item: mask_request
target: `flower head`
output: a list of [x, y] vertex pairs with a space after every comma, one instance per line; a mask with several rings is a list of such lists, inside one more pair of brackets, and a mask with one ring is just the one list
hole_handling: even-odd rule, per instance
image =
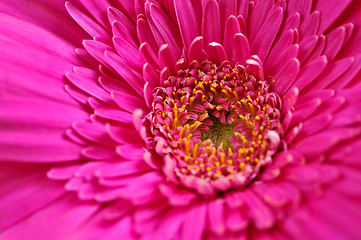
[[328, 239], [357, 239], [361, 235], [357, 224], [360, 220], [360, 160], [358, 156], [361, 130], [360, 117], [361, 102], [360, 91], [361, 48], [358, 43], [361, 5], [356, 1], [291, 0], [265, 1], [205, 0], [137, 0], [115, 1], [71, 0], [64, 4], [42, 1], [37, 5], [25, 2], [18, 6], [12, 2], [1, 3], [0, 38], [2, 70], [0, 100], [0, 148], [4, 183], [2, 188], [5, 199], [0, 200], [6, 218], [1, 218], [0, 225], [4, 239], [20, 239], [30, 236], [35, 239]]

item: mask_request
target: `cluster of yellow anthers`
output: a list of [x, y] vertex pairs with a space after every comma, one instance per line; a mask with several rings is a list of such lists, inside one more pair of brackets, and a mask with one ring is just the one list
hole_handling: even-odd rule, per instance
[[158, 90], [153, 112], [154, 112], [155, 131], [165, 139], [170, 150], [166, 153], [177, 160], [176, 174], [180, 177], [187, 175], [197, 176], [211, 181], [223, 176], [236, 181], [238, 185], [243, 185], [264, 165], [270, 160], [270, 152], [274, 150], [270, 138], [278, 138], [277, 133], [280, 127], [279, 98], [276, 94], [268, 92], [268, 82], [263, 79], [258, 79], [247, 71], [247, 66], [238, 64], [233, 68], [229, 62], [225, 62], [218, 66], [209, 62], [204, 62], [200, 64], [193, 64], [193, 68], [179, 71], [177, 76], [173, 76], [164, 82], [162, 90]]

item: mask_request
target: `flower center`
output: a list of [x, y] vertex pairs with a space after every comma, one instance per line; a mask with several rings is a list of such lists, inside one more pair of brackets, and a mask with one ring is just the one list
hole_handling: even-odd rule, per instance
[[177, 75], [169, 77], [154, 93], [153, 110], [149, 115], [156, 150], [165, 160], [164, 173], [172, 180], [194, 189], [205, 195], [210, 195], [218, 191], [226, 191], [232, 188], [244, 187], [256, 178], [262, 168], [272, 160], [271, 156], [277, 149], [279, 145], [279, 135], [282, 131], [280, 123], [280, 99], [277, 94], [269, 92], [269, 83], [263, 79], [262, 69], [254, 70], [254, 60], [250, 59], [245, 65], [239, 64], [232, 66], [231, 62], [226, 61], [219, 65], [206, 61], [202, 63], [194, 62], [186, 69], [178, 71]]

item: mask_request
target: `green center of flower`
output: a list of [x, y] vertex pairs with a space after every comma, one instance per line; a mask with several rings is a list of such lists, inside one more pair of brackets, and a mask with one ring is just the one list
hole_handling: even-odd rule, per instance
[[200, 140], [205, 141], [209, 139], [216, 146], [214, 147], [219, 147], [219, 146], [227, 149], [229, 148], [233, 148], [232, 144], [230, 140], [230, 137], [235, 135], [234, 134], [235, 124], [222, 124], [218, 118], [211, 116], [208, 118], [213, 122], [213, 126], [209, 126], [209, 130], [205, 132], [202, 132], [201, 135]]
[[152, 130], [155, 142], [162, 137], [164, 145], [158, 153], [168, 160], [168, 165], [173, 169], [170, 178], [192, 188], [203, 194], [207, 194], [210, 192], [204, 192], [204, 185], [219, 191], [226, 191], [234, 187], [245, 186], [256, 177], [262, 167], [268, 164], [271, 160], [271, 156], [279, 146], [280, 118], [280, 99], [276, 94], [268, 92], [269, 87], [268, 82], [259, 76], [251, 73], [255, 71], [250, 67], [239, 64], [232, 66], [228, 61], [218, 65], [206, 61], [201, 64], [192, 64], [191, 68], [178, 71], [178, 75], [169, 77], [154, 94], [153, 111], [150, 115], [152, 122]]

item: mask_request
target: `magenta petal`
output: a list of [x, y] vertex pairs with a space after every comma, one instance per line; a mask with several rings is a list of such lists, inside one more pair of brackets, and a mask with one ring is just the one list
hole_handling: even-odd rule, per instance
[[215, 199], [217, 200], [210, 201], [208, 204], [208, 208], [207, 210], [208, 214], [208, 218], [210, 225], [209, 227], [211, 231], [215, 233], [219, 236], [221, 236], [225, 233], [224, 214], [224, 201], [220, 199]]
[[148, 23], [143, 19], [139, 19], [137, 22], [137, 32], [139, 39], [140, 43], [147, 42], [150, 46], [155, 54], [156, 53], [158, 52], [158, 47], [154, 36], [152, 32]]
[[210, 61], [217, 63], [221, 63], [227, 59], [227, 55], [225, 51], [225, 50], [222, 45], [218, 43], [212, 42], [207, 46], [207, 50], [208, 56]]
[[327, 64], [327, 60], [325, 56], [320, 56], [313, 61], [304, 66], [301, 71], [299, 76], [298, 76], [294, 86], [298, 87], [301, 90], [311, 82], [318, 76], [320, 75], [325, 68]]
[[87, 15], [85, 11], [83, 10], [73, 2], [66, 2], [66, 4], [65, 5], [69, 13], [73, 18], [87, 33], [93, 37], [96, 37], [100, 39], [105, 39], [109, 36], [106, 30], [92, 19], [91, 17]]
[[211, 0], [207, 1], [204, 8], [203, 15], [204, 20], [202, 23], [202, 35], [204, 38], [204, 44], [207, 45], [212, 42], [215, 42], [220, 43], [221, 39], [220, 26], [220, 19], [219, 8], [216, 0]]
[[88, 1], [82, 0], [81, 1], [82, 3], [95, 19], [105, 28], [109, 27], [108, 22], [107, 12], [105, 11], [110, 5], [107, 0]]
[[290, 86], [292, 86], [298, 74], [300, 66], [299, 61], [295, 58], [290, 61], [284, 65], [284, 67], [280, 69], [280, 71], [276, 74], [275, 79], [276, 80], [273, 86], [276, 92], [280, 94], [281, 96], [287, 91]]
[[99, 74], [89, 69], [83, 68], [74, 68], [73, 71], [75, 72], [68, 72], [66, 75], [67, 77], [73, 84], [81, 89], [90, 95], [91, 95], [105, 102], [111, 102], [111, 99], [108, 92], [107, 92], [102, 88], [101, 87], [98, 82]]
[[245, 63], [248, 58], [250, 57], [251, 53], [249, 43], [247, 38], [241, 33], [234, 35], [233, 43], [233, 47], [232, 45], [233, 51], [233, 58], [232, 58], [234, 63], [240, 62]]
[[198, 37], [194, 39], [190, 47], [188, 57], [189, 62], [191, 62], [195, 60], [199, 62], [199, 63], [203, 62], [206, 58], [206, 54], [204, 50], [203, 43], [203, 37]]
[[224, 31], [223, 45], [227, 54], [229, 60], [230, 59], [231, 59], [233, 54], [232, 49], [233, 38], [234, 38], [236, 34], [241, 33], [241, 31], [238, 20], [237, 19], [235, 16], [231, 16], [227, 19]]
[[[185, 214], [185, 217], [182, 232], [181, 230], [182, 239], [188, 239], [201, 240], [206, 223], [206, 205], [201, 203], [201, 204], [190, 207]], [[197, 226], [196, 228], [192, 227], [196, 225]]]
[[199, 36], [199, 30], [195, 14], [194, 9], [190, 0], [185, 0], [183, 1], [175, 1], [175, 7], [177, 15], [177, 18], [182, 38], [184, 45], [185, 50], [187, 53], [192, 42], [195, 37]]
[[273, 1], [269, 0], [265, 0], [265, 1], [261, 3], [257, 3], [254, 10], [253, 11], [249, 21], [249, 28], [248, 26], [249, 32], [249, 40], [252, 45], [264, 21], [267, 16], [273, 5]]
[[55, 161], [66, 161], [79, 159], [79, 154], [81, 147], [65, 138], [65, 130], [70, 127], [73, 121], [83, 121], [87, 118], [87, 114], [73, 107], [44, 101], [39, 102], [31, 99], [7, 99], [3, 98], [0, 102], [0, 126], [2, 133], [0, 136], [1, 143], [0, 148], [1, 154], [0, 159], [7, 160], [44, 162]]
[[149, 44], [145, 42], [146, 43], [142, 43], [139, 48], [140, 60], [144, 66], [145, 62], [146, 63], [150, 64], [154, 69], [159, 70], [160, 68], [158, 59], [156, 55], [151, 49], [150, 45]]
[[322, 21], [320, 23], [319, 33], [323, 33], [329, 28], [345, 9], [349, 6], [352, 1], [351, 0], [339, 1], [330, 2], [326, 0], [319, 0], [315, 5], [315, 9], [317, 9], [320, 13], [322, 17]]
[[281, 8], [273, 8], [269, 13], [255, 38], [255, 39], [251, 45], [252, 54], [253, 53], [257, 54], [263, 62], [265, 60], [274, 41], [282, 22], [283, 18], [283, 9]]
[[[302, 1], [296, 0], [289, 0], [288, 3], [287, 7], [287, 11], [288, 15], [298, 12], [301, 16], [303, 18], [307, 17], [310, 13], [312, 6], [312, 0], [306, 0]], [[318, 9], [317, 7], [316, 9]]]
[[176, 58], [179, 58], [181, 54], [181, 38], [176, 26], [175, 25], [161, 8], [155, 4], [151, 4], [150, 7], [150, 14], [153, 19], [153, 20], [164, 40], [166, 44], [168, 44], [173, 53]]
[[300, 37], [301, 40], [305, 38], [303, 37], [311, 36], [316, 34], [319, 26], [320, 18], [320, 13], [317, 11], [316, 11], [311, 14], [307, 16], [299, 29]]
[[336, 57], [336, 56], [340, 50], [344, 42], [346, 31], [344, 27], [339, 27], [341, 28], [338, 28], [329, 33], [326, 38], [326, 42], [324, 54], [330, 62], [331, 61]]
[[[45, 171], [47, 171], [47, 167], [34, 165], [7, 163], [2, 162], [1, 165], [2, 170], [0, 178], [2, 183], [0, 187], [0, 192], [2, 195], [0, 202], [0, 208], [2, 215], [0, 218], [0, 228], [3, 230], [19, 221], [21, 221], [28, 216], [44, 207], [58, 198], [65, 194], [62, 184], [46, 179]], [[17, 176], [23, 176], [20, 178]]]
[[131, 113], [138, 109], [143, 109], [145, 112], [148, 109], [143, 99], [137, 98], [139, 97], [129, 95], [121, 94], [114, 92], [111, 95], [114, 100], [119, 107]]

